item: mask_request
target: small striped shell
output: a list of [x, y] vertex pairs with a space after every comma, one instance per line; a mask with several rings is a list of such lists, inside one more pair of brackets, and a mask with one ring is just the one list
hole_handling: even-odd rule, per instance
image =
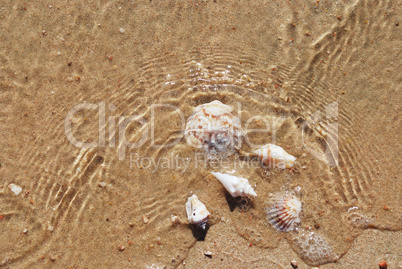
[[259, 158], [262, 165], [267, 168], [283, 168], [281, 169], [289, 168], [293, 167], [296, 159], [295, 157], [287, 153], [282, 147], [272, 144], [267, 144], [257, 150], [253, 151], [253, 153], [257, 155]]
[[220, 154], [227, 156], [232, 155], [236, 149], [240, 149], [242, 145], [242, 141], [245, 134], [242, 128], [241, 128], [239, 119], [231, 113], [234, 110], [229, 106], [224, 104], [217, 100], [196, 107], [192, 115], [188, 118], [185, 131], [185, 137], [189, 145], [198, 148], [204, 148], [208, 153], [213, 155]]
[[280, 231], [287, 232], [293, 230], [296, 223], [300, 223], [301, 219], [300, 218], [300, 214], [302, 209], [302, 205], [299, 199], [295, 196], [288, 193], [283, 193], [275, 196], [270, 200], [270, 204], [267, 210], [268, 220], [274, 228]]

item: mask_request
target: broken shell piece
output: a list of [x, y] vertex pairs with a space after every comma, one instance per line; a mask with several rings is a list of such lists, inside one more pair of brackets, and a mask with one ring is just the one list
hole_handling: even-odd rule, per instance
[[12, 183], [11, 184], [10, 183], [8, 187], [15, 195], [19, 195], [22, 191], [22, 188]]
[[210, 258], [212, 258], [212, 252], [210, 251], [206, 251], [205, 250], [204, 255]]
[[217, 100], [216, 100], [209, 103], [203, 104], [196, 107], [192, 115], [188, 118], [185, 131], [185, 137], [189, 145], [198, 148], [203, 148], [208, 153], [212, 155], [221, 154], [225, 156], [229, 156], [233, 154], [236, 149], [240, 149], [242, 145], [242, 141], [245, 134], [244, 130], [241, 128], [239, 119], [230, 113], [234, 110], [229, 106], [224, 104]]
[[203, 229], [205, 229], [208, 218], [210, 214], [206, 207], [198, 198], [195, 194], [190, 197], [189, 197], [187, 202], [186, 205], [186, 210], [188, 218], [188, 220], [190, 224], [194, 224], [202, 228]]
[[257, 155], [261, 162], [264, 167], [272, 168], [272, 167], [285, 169], [286, 168], [290, 168], [294, 166], [294, 163], [296, 159], [295, 157], [287, 153], [282, 147], [272, 144], [266, 144], [266, 145], [252, 152]]
[[295, 224], [301, 222], [300, 215], [302, 209], [302, 205], [298, 198], [286, 192], [286, 193], [278, 194], [271, 198], [269, 207], [267, 209], [268, 220], [272, 225], [277, 230], [285, 232], [293, 230]]
[[246, 197], [257, 196], [257, 195], [250, 184], [246, 178], [243, 178], [231, 175], [221, 173], [217, 172], [211, 172], [211, 174], [215, 176], [224, 186], [228, 192], [233, 196], [231, 197], [239, 197], [237, 196]]

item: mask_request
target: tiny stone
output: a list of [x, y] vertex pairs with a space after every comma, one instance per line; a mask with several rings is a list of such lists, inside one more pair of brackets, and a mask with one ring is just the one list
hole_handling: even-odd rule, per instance
[[55, 260], [56, 262], [56, 257], [54, 255], [50, 255], [49, 259], [54, 262]]
[[291, 260], [291, 265], [294, 269], [298, 268], [298, 266], [297, 261], [293, 260], [292, 262]]
[[120, 245], [118, 248], [119, 251], [124, 251], [125, 247], [124, 245]]
[[381, 261], [380, 263], [379, 261], [379, 268], [383, 269], [387, 269], [387, 263], [385, 261]]
[[25, 235], [28, 231], [28, 229], [24, 229], [23, 232]]
[[205, 250], [204, 255], [210, 258], [212, 258], [212, 252], [208, 251], [206, 251]]
[[48, 229], [48, 231], [53, 232], [54, 228], [53, 226], [49, 226]]
[[120, 33], [124, 33], [126, 31], [122, 28], [119, 29]]
[[147, 224], [149, 220], [147, 216], [144, 215], [142, 218], [144, 223]]
[[22, 191], [22, 188], [12, 183], [10, 184], [9, 184], [8, 188], [16, 195], [18, 196]]
[[105, 182], [100, 182], [98, 185], [103, 188], [104, 187], [108, 184]]
[[172, 223], [172, 225], [180, 225], [181, 223], [181, 222], [178, 216], [174, 215], [173, 216], [172, 214], [170, 219]]

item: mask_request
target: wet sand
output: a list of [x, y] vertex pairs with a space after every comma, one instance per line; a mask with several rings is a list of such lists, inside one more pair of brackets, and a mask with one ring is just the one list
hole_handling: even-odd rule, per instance
[[[389, 268], [401, 268], [401, 192], [399, 159], [400, 143], [400, 87], [401, 8], [396, 1], [306, 1], [274, 2], [252, 1], [246, 3], [215, 1], [172, 1], [161, 3], [155, 1], [90, 3], [39, 1], [35, 3], [4, 1], [0, 4], [0, 176], [0, 267], [9, 268], [111, 268], [173, 268], [180, 267], [195, 268], [290, 268], [291, 259], [297, 260], [301, 269], [329, 261], [302, 259], [292, 240], [293, 233], [279, 233], [267, 223], [264, 206], [269, 193], [301, 189], [303, 212], [300, 228], [323, 235], [339, 260], [319, 268], [377, 268], [380, 260], [388, 261]], [[197, 161], [197, 151], [187, 145], [182, 138], [183, 121], [189, 117], [196, 106], [216, 99], [233, 107], [248, 130], [261, 128], [265, 122], [269, 130], [248, 133], [249, 140], [243, 149], [269, 142], [280, 145], [296, 157], [302, 169], [266, 171], [257, 166], [235, 167], [237, 156], [231, 156], [224, 168]], [[248, 210], [229, 209], [224, 189], [209, 173], [229, 170], [248, 178], [259, 195]], [[195, 192], [211, 212], [211, 227], [204, 241], [197, 241], [186, 221], [185, 202]], [[8, 187], [11, 182], [20, 186], [23, 192], [16, 196]], [[119, 133], [120, 126], [131, 114], [135, 119]], [[166, 160], [166, 167], [154, 167], [151, 160]], [[124, 137], [139, 147], [130, 148], [122, 142]], [[170, 216], [178, 216], [182, 224], [172, 224]], [[202, 255], [207, 249], [213, 253], [212, 259]], [[94, 148], [76, 141], [97, 143]]]

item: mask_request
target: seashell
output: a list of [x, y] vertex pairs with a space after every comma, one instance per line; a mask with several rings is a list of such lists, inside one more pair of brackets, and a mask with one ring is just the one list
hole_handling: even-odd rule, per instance
[[286, 194], [277, 195], [272, 198], [270, 202], [272, 203], [270, 205], [267, 209], [268, 220], [274, 228], [278, 229], [277, 230], [285, 232], [293, 230], [295, 224], [301, 221], [300, 217], [301, 209], [301, 204], [300, 200], [293, 195], [288, 193], [284, 193]]
[[231, 113], [234, 110], [229, 106], [224, 104], [217, 100], [216, 100], [209, 103], [203, 104], [196, 107], [192, 115], [188, 118], [185, 131], [185, 136], [188, 144], [197, 148], [204, 148], [209, 153], [214, 155], [219, 154], [232, 155], [236, 149], [240, 149], [242, 145], [242, 141], [245, 135], [244, 130], [241, 128], [239, 119]]
[[257, 155], [261, 162], [264, 167], [267, 167], [272, 168], [272, 167], [285, 169], [286, 168], [290, 168], [294, 166], [294, 163], [296, 159], [295, 157], [287, 153], [282, 147], [272, 144], [266, 144], [266, 145], [252, 152]]
[[208, 219], [210, 214], [206, 207], [198, 198], [194, 193], [192, 196], [188, 198], [188, 200], [186, 204], [186, 209], [188, 220], [190, 224], [194, 224], [202, 228], [203, 229], [205, 229], [206, 225]]
[[231, 197], [239, 197], [237, 196], [245, 197], [258, 196], [255, 192], [247, 179], [231, 175], [221, 173], [217, 172], [211, 172], [211, 174], [215, 176], [224, 186], [228, 192], [233, 196]]

